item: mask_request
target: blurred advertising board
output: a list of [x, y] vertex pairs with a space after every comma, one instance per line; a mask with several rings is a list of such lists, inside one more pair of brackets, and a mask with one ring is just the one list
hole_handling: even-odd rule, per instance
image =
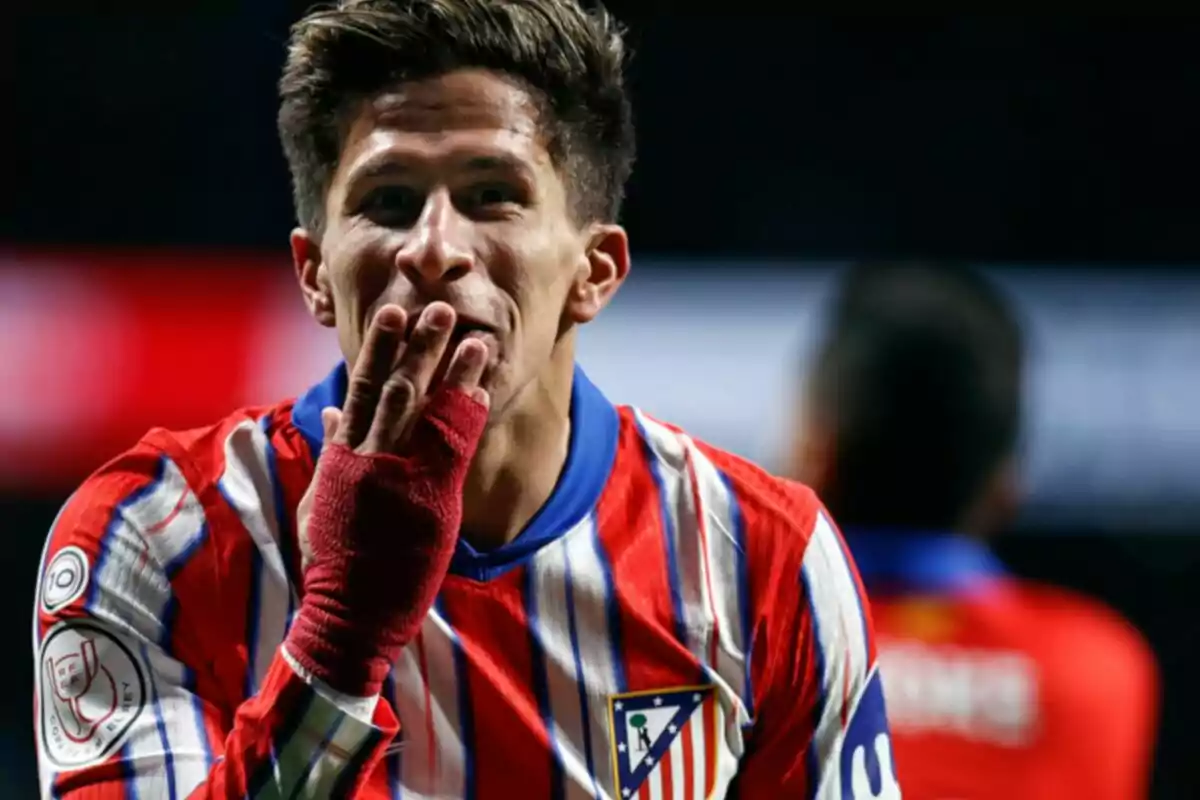
[[[8, 252], [0, 258], [0, 491], [63, 491], [153, 426], [188, 427], [210, 423], [236, 407], [292, 397], [327, 371], [339, 356], [334, 336], [306, 316], [286, 254], [221, 254], [158, 252], [119, 254]], [[1030, 493], [1029, 516], [1041, 524], [1135, 526], [1140, 530], [1196, 529], [1200, 524], [1200, 272], [1048, 270], [1025, 267], [993, 270], [1027, 319], [1031, 360], [1024, 453]], [[818, 333], [837, 264], [686, 263], [637, 260], [630, 281], [611, 308], [581, 334], [580, 361], [614, 401], [635, 403], [695, 434], [771, 466], [786, 445], [796, 382]]]

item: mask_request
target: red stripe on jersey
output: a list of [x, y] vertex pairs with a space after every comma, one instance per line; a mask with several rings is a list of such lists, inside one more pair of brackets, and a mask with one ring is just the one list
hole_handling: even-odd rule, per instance
[[668, 749], [661, 760], [659, 768], [661, 775], [661, 797], [666, 798], [673, 798], [673, 772], [671, 750]]
[[714, 789], [716, 777], [716, 755], [718, 751], [718, 735], [716, 715], [716, 700], [712, 699], [704, 702], [702, 715], [705, 746], [705, 782], [704, 797], [709, 797]]
[[614, 590], [618, 603], [621, 639], [619, 651], [623, 661], [628, 691], [663, 689], [697, 684], [700, 668], [685, 644], [677, 640], [665, 541], [665, 527], [659, 490], [648, 462], [642, 439], [630, 408], [620, 408], [620, 434], [611, 477], [597, 505], [595, 519], [598, 538], [612, 567]]
[[[52, 783], [52, 797], [57, 798], [64, 797], [67, 792], [72, 792], [69, 800], [113, 800], [117, 795], [113, 792], [112, 785], [118, 785], [121, 797], [127, 796], [124, 790], [124, 783], [129, 767], [121, 759], [122, 751], [120, 750], [104, 763], [77, 771], [56, 773]], [[90, 786], [99, 783], [98, 787]]]
[[693, 718], [689, 717], [682, 727], [679, 735], [682, 743], [682, 761], [684, 768], [682, 777], [683, 787], [683, 797], [689, 800], [696, 797], [694, 782], [694, 771], [692, 767], [694, 763], [694, 751], [692, 739]]
[[[532, 654], [522, 586], [526, 567], [519, 567], [484, 584], [451, 575], [441, 593], [442, 606], [464, 649], [475, 741], [464, 742], [472, 761], [472, 778], [478, 800], [506, 800], [511, 797], [512, 776], [519, 776], [524, 797], [551, 797], [552, 746], [534, 694]], [[493, 736], [504, 743], [495, 747], [488, 739]]]

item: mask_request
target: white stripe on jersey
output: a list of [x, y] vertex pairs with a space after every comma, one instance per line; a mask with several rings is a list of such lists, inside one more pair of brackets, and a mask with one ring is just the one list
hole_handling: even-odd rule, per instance
[[[401, 762], [403, 797], [412, 799], [459, 796], [464, 793], [466, 746], [462, 738], [459, 702], [459, 677], [454, 652], [459, 638], [434, 608], [426, 617], [419, 636], [406, 647], [394, 669], [396, 711], [401, 725], [403, 745]], [[432, 721], [432, 737], [428, 730]]]
[[717, 673], [732, 685], [741, 702], [736, 710], [737, 722], [740, 726], [750, 725], [753, 705], [749, 676], [750, 666], [745, 618], [749, 600], [746, 574], [747, 564], [738, 526], [744, 523], [738, 518], [737, 501], [717, 468], [700, 450], [690, 438], [684, 436], [699, 495], [699, 506], [706, 519], [707, 558], [703, 561], [710, 571], [718, 632]]
[[[709, 737], [712, 735], [703, 723], [703, 718], [692, 718], [689, 733], [691, 740], [691, 750], [693, 754], [707, 753], [706, 747]], [[706, 763], [705, 758], [693, 756], [691, 767], [693, 775], [693, 784], [698, 795], [702, 795], [704, 790], [706, 774]], [[720, 796], [724, 783], [723, 779], [725, 772], [718, 763], [716, 783], [717, 792], [716, 796]], [[681, 795], [683, 788], [683, 782], [681, 779], [680, 784]], [[719, 715], [721, 710], [719, 705], [717, 709]], [[684, 800], [691, 800], [691, 798], [684, 798]]]
[[[542, 645], [550, 713], [549, 727], [555, 751], [563, 764], [566, 798], [609, 798], [605, 788], [612, 785], [610, 758], [606, 747], [608, 739], [606, 696], [620, 691], [612, 664], [612, 648], [608, 636], [607, 589], [593, 542], [595, 524], [590, 516], [570, 532], [538, 553], [532, 565], [532, 603], [536, 611], [534, 634]], [[591, 590], [582, 594], [576, 586], [582, 580]], [[592, 769], [598, 774], [595, 783], [592, 777]]]
[[663, 508], [667, 516], [663, 523], [669, 527], [667, 534], [671, 539], [671, 551], [668, 555], [668, 567], [673, 586], [680, 594], [683, 631], [686, 641], [682, 642], [702, 666], [711, 667], [709, 656], [713, 623], [704, 554], [700, 545], [699, 514], [691, 488], [686, 449], [679, 435], [639, 412], [635, 411], [637, 421], [655, 458], [651, 466], [660, 481], [665, 500]]
[[134, 501], [122, 506], [124, 519], [142, 534], [150, 554], [169, 578], [181, 567], [206, 535], [206, 522], [202, 506], [180, 470], [172, 460], [163, 456], [161, 478], [148, 493], [138, 495]]
[[153, 647], [143, 645], [140, 649], [142, 660], [148, 667], [148, 704], [125, 747], [123, 755], [132, 775], [128, 780], [132, 787], [131, 796], [140, 797], [184, 798], [207, 777], [209, 768], [201, 720], [195, 714], [192, 695], [184, 688], [186, 670], [183, 665]]
[[615, 785], [617, 779], [612, 775], [611, 738], [607, 695], [623, 692], [629, 688], [624, 684], [623, 657], [610, 624], [610, 612], [617, 602], [609, 568], [604, 559], [594, 517], [590, 516], [584, 521], [586, 526], [564, 540], [567, 561], [571, 570], [574, 610], [582, 677], [592, 692], [589, 698], [589, 713], [591, 758], [600, 791]]
[[269, 463], [270, 446], [266, 433], [258, 422], [247, 419], [232, 430], [224, 443], [224, 471], [219, 483], [223, 496], [235, 511], [257, 547], [261, 558], [258, 574], [253, 576], [255, 608], [250, 610], [254, 617], [253, 641], [247, 644], [252, 648], [253, 680], [248, 687], [251, 693], [255, 691], [269, 668], [277, 647], [285, 636], [289, 611], [294, 600], [282, 554], [274, 499], [276, 495]]
[[[160, 644], [168, 643], [170, 637], [168, 607], [173, 598], [170, 582], [162, 567], [161, 556], [169, 556], [184, 541], [198, 540], [204, 529], [204, 514], [179, 470], [169, 458], [162, 456], [162, 478], [119, 503], [101, 541], [101, 548], [87, 592], [86, 608], [89, 613], [121, 630], [130, 632], [143, 639]], [[147, 534], [146, 527], [160, 527], [156, 534]]]
[[[816, 645], [823, 668], [822, 685], [822, 707], [813, 743], [817, 763], [820, 769], [837, 770], [837, 763], [832, 757], [842, 737], [844, 721], [868, 674], [868, 644], [865, 638], [864, 619], [856, 584], [835, 530], [823, 513], [818, 515], [805, 553], [802, 570], [816, 635]], [[821, 782], [832, 779], [828, 776], [813, 776]]]
[[[693, 800], [685, 796], [684, 791], [685, 787], [684, 776], [685, 763], [683, 759], [684, 749], [680, 741], [677, 746], [673, 746], [668, 750], [667, 757], [670, 761], [671, 773], [673, 778], [671, 795], [665, 800]], [[690, 732], [681, 735], [681, 739], [685, 735], [690, 736]], [[686, 768], [692, 768], [692, 764], [688, 764]], [[704, 752], [694, 750], [692, 752]]]

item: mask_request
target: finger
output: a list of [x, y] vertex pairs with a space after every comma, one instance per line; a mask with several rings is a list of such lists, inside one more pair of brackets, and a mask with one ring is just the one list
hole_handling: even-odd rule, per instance
[[333, 407], [326, 407], [321, 412], [321, 418], [323, 430], [323, 441], [326, 445], [331, 442], [336, 434], [341, 421], [342, 412], [338, 409]]
[[420, 453], [423, 463], [437, 473], [452, 469], [456, 463], [469, 462], [473, 457], [486, 426], [488, 418], [488, 407], [462, 392], [443, 388], [430, 398], [413, 424], [406, 445], [414, 453]]
[[480, 385], [487, 359], [487, 348], [484, 343], [475, 339], [467, 339], [459, 344], [453, 356], [442, 385], [444, 389], [455, 389], [463, 392], [476, 401], [486, 405], [488, 401], [488, 394]]
[[426, 307], [404, 347], [397, 366], [393, 369], [384, 386], [366, 442], [368, 450], [381, 452], [390, 451], [401, 438], [423, 398], [446, 349], [455, 321], [455, 313], [447, 303], [435, 302]]
[[357, 447], [368, 435], [386, 382], [392, 371], [398, 350], [403, 347], [403, 339], [408, 317], [400, 307], [388, 304], [379, 309], [368, 328], [354, 368], [349, 378], [347, 393], [337, 437], [339, 443]]

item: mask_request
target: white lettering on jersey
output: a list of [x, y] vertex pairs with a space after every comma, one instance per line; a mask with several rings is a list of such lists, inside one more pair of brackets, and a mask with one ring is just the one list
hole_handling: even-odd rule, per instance
[[853, 749], [851, 773], [851, 797], [855, 800], [901, 800], [901, 793], [892, 762], [890, 736], [886, 733], [878, 733], [874, 741], [874, 754], [879, 766], [880, 788], [876, 793], [872, 788], [870, 775], [867, 764], [866, 745], [859, 745]]
[[886, 688], [890, 721], [894, 730], [939, 732], [1007, 746], [1018, 746], [1028, 742], [1037, 717], [1037, 680], [1035, 666], [1022, 654], [1008, 651], [969, 649], [947, 646], [933, 646], [912, 642], [892, 642], [881, 646], [880, 667]]
[[885, 706], [883, 686], [877, 667], [870, 672], [846, 725], [837, 769], [841, 789], [838, 793], [831, 782], [818, 791], [818, 797], [841, 800], [901, 800], [901, 793], [893, 761], [888, 717], [889, 713]]

